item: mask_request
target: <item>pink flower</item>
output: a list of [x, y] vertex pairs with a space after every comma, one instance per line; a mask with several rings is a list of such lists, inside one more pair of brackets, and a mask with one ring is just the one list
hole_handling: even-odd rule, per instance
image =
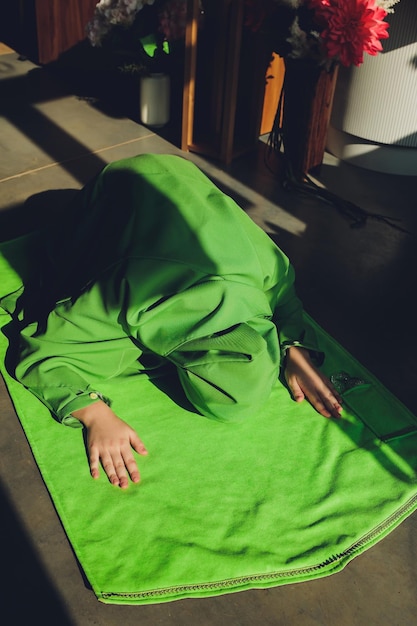
[[306, 5], [315, 11], [316, 20], [322, 29], [320, 36], [325, 50], [326, 56], [337, 61], [346, 66], [353, 64], [359, 66], [363, 61], [363, 52], [374, 56], [382, 50], [381, 39], [387, 38], [388, 23], [383, 21], [387, 14], [385, 10], [377, 6], [374, 0], [307, 0]]

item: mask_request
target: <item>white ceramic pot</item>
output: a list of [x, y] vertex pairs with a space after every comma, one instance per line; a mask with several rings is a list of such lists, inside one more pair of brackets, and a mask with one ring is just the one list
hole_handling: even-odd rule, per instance
[[170, 77], [162, 73], [155, 73], [148, 76], [142, 76], [140, 82], [140, 116], [141, 122], [147, 126], [158, 128], [167, 124], [170, 118]]
[[395, 12], [386, 18], [390, 25], [389, 38], [383, 41], [384, 52], [374, 57], [365, 55], [364, 62], [360, 67], [340, 68], [327, 142], [327, 149], [341, 159], [364, 168], [389, 173], [411, 175], [417, 175], [417, 0], [402, 0], [394, 6]]

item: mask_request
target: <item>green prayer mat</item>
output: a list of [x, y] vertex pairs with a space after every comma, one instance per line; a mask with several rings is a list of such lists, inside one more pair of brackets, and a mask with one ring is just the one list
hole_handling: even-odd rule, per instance
[[[290, 399], [287, 389], [278, 381], [269, 402], [241, 424], [225, 424], [199, 416], [186, 408], [174, 380], [164, 379], [153, 382], [139, 375], [107, 383], [103, 391], [114, 399], [114, 410], [137, 430], [149, 450], [149, 457], [138, 457], [142, 481], [124, 491], [110, 485], [102, 471], [98, 482], [90, 478], [82, 431], [59, 425], [36, 398], [8, 375], [3, 362], [8, 343], [3, 331], [0, 336], [1, 369], [18, 415], [46, 485], [79, 562], [99, 601], [116, 604], [142, 604], [208, 596], [310, 580], [340, 571], [348, 562], [388, 534], [417, 508], [417, 419], [345, 350], [310, 319], [326, 357], [323, 368], [327, 375], [339, 374], [340, 384], [355, 385], [345, 391], [343, 419], [330, 421], [317, 414], [306, 401], [298, 405]], [[20, 240], [0, 246], [0, 296], [18, 287], [25, 272]], [[0, 322], [6, 328], [11, 318], [3, 313]], [[170, 388], [181, 399], [179, 404], [171, 397]]]

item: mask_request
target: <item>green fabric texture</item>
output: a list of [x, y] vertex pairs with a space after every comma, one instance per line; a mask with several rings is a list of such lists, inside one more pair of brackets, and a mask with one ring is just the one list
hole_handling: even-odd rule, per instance
[[[177, 381], [168, 375], [153, 381], [141, 375], [106, 381], [102, 391], [114, 399], [114, 410], [137, 430], [149, 450], [149, 457], [138, 459], [142, 480], [124, 492], [110, 485], [102, 472], [97, 482], [90, 479], [81, 430], [61, 426], [39, 400], [9, 376], [4, 365], [9, 318], [4, 312], [0, 317], [3, 331], [0, 335], [1, 369], [18, 415], [43, 478], [76, 555], [98, 600], [114, 604], [147, 604], [192, 597], [201, 597], [310, 580], [340, 571], [348, 562], [388, 534], [417, 508], [417, 420], [380, 383], [306, 315], [306, 321], [315, 329], [321, 349], [327, 354], [322, 368], [329, 375], [343, 371], [364, 382], [343, 393], [345, 402], [342, 420], [328, 420], [318, 415], [306, 402], [297, 405], [290, 399], [287, 389], [278, 380], [267, 403], [249, 418], [239, 423], [223, 423], [202, 417], [189, 409]], [[2, 294], [18, 288], [25, 272], [23, 239], [0, 247], [0, 287]]]
[[[223, 193], [191, 162], [178, 156], [143, 154], [108, 164], [76, 197], [66, 211], [63, 228], [54, 223], [38, 233], [39, 271], [24, 291], [33, 294], [22, 304], [26, 323], [21, 330], [16, 378], [46, 404], [61, 422], [80, 425], [71, 413], [94, 401], [91, 396], [103, 395], [102, 380], [118, 376], [135, 367], [146, 371], [150, 354], [177, 366], [186, 395], [202, 414], [221, 420], [235, 421], [268, 398], [279, 371], [282, 352], [294, 342], [315, 349], [314, 338], [308, 336], [303, 324], [301, 303], [294, 290], [294, 272], [288, 258], [230, 197]], [[36, 300], [43, 309], [43, 315], [33, 310]]]

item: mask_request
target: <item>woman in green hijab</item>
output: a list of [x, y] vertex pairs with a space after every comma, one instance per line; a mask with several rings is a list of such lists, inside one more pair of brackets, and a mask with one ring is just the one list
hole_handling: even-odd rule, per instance
[[86, 427], [91, 476], [98, 477], [100, 462], [111, 483], [126, 489], [129, 481], [139, 482], [139, 471], [131, 449], [146, 455], [146, 448], [134, 430], [111, 410], [111, 400], [102, 394], [99, 384], [108, 379], [135, 373], [153, 376], [167, 363], [176, 368], [185, 395], [199, 414], [225, 421], [250, 419], [251, 413], [266, 401], [282, 369], [294, 401], [306, 399], [325, 417], [339, 417], [341, 398], [317, 366], [321, 356], [303, 321], [302, 306], [294, 291], [294, 272], [286, 256], [231, 198], [220, 191], [196, 166], [181, 157], [169, 155], [142, 155], [110, 164], [77, 195], [62, 228], [53, 227], [46, 233], [47, 255], [37, 300], [40, 304], [36, 313], [27, 312], [20, 333], [19, 356], [15, 376], [30, 390], [65, 424]]

